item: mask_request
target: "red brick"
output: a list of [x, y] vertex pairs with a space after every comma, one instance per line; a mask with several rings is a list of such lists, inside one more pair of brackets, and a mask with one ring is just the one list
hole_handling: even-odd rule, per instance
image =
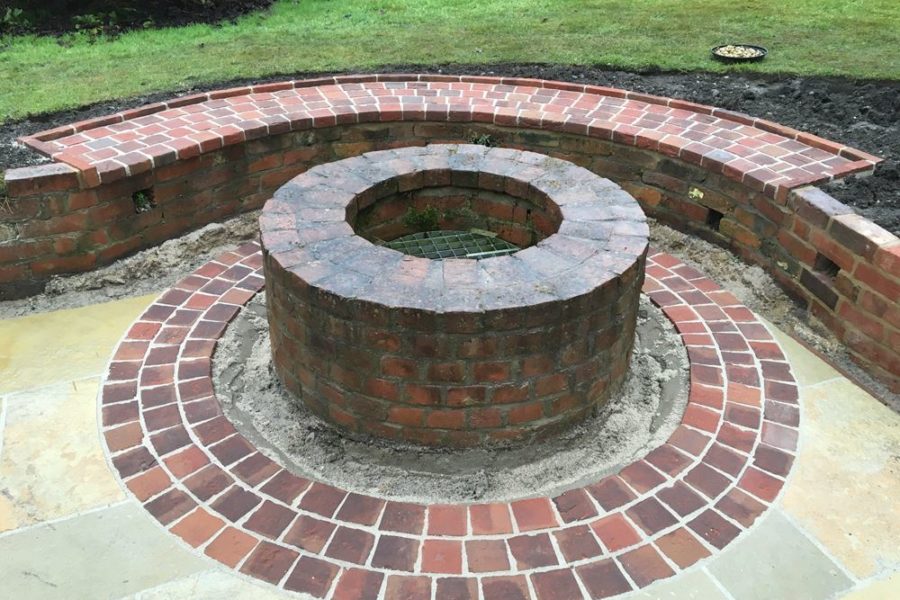
[[692, 487], [702, 493], [709, 498], [715, 498], [729, 486], [732, 482], [727, 477], [716, 471], [704, 464], [700, 464], [695, 467], [684, 477], [684, 481]]
[[607, 598], [630, 591], [632, 587], [615, 561], [609, 559], [590, 563], [576, 568], [576, 572], [592, 598]]
[[308, 480], [297, 476], [286, 470], [281, 470], [264, 485], [260, 490], [262, 493], [267, 494], [287, 504], [292, 504], [297, 497], [312, 483]]
[[181, 451], [164, 459], [165, 464], [176, 477], [182, 478], [198, 470], [209, 463], [209, 459], [205, 453], [198, 447], [193, 445]]
[[300, 508], [327, 517], [332, 517], [346, 495], [346, 492], [327, 485], [316, 482], [306, 491], [300, 503]]
[[436, 584], [435, 597], [448, 600], [478, 600], [479, 596], [478, 591], [478, 582], [475, 578], [467, 577], [444, 577], [437, 580]]
[[703, 558], [709, 556], [709, 551], [686, 529], [680, 528], [662, 536], [656, 540], [656, 544], [665, 555], [682, 569], [686, 569]]
[[676, 523], [677, 519], [654, 497], [649, 497], [642, 500], [625, 511], [628, 517], [640, 527], [649, 535], [654, 534]]
[[662, 489], [657, 493], [657, 497], [664, 503], [673, 509], [678, 515], [685, 516], [705, 506], [707, 501], [701, 497], [681, 481], [677, 481], [673, 486]]
[[226, 489], [234, 483], [234, 479], [217, 466], [211, 464], [193, 474], [182, 482], [190, 490], [192, 494], [202, 501], [208, 500]]
[[130, 491], [136, 496], [139, 501], [143, 502], [152, 497], [167, 489], [172, 483], [168, 476], [161, 467], [154, 467], [133, 478], [128, 480], [126, 484]]
[[288, 531], [284, 538], [285, 542], [307, 551], [314, 553], [319, 553], [324, 547], [326, 543], [330, 538], [336, 526], [332, 523], [309, 516], [301, 514]]
[[164, 525], [166, 525], [178, 519], [186, 514], [196, 507], [196, 503], [185, 493], [177, 489], [170, 489], [170, 490], [148, 502], [144, 505], [146, 510]]
[[733, 488], [716, 503], [716, 508], [733, 520], [738, 522], [746, 528], [750, 527], [756, 519], [759, 516], [765, 511], [766, 506], [751, 497], [737, 488]]
[[620, 477], [612, 476], [603, 479], [596, 483], [589, 485], [587, 489], [605, 511], [610, 511], [625, 504], [636, 497]]
[[244, 525], [248, 529], [271, 539], [276, 540], [280, 535], [294, 519], [298, 515], [295, 511], [277, 504], [270, 501], [265, 501], [249, 518]]
[[371, 563], [373, 567], [402, 571], [414, 572], [419, 551], [420, 542], [415, 539], [389, 535], [381, 535], [378, 540]]
[[505, 571], [509, 569], [509, 563], [506, 544], [503, 540], [473, 540], [465, 542], [468, 568], [469, 571], [475, 573]]
[[720, 418], [720, 414], [696, 404], [689, 403], [682, 419], [682, 423], [701, 430], [713, 433], [717, 430]]
[[349, 527], [339, 526], [333, 535], [324, 555], [341, 561], [364, 565], [374, 544], [374, 536], [366, 531]]
[[600, 539], [605, 547], [610, 552], [614, 552], [635, 544], [641, 541], [641, 536], [630, 524], [621, 513], [615, 513], [592, 523], [591, 527]]
[[416, 504], [388, 501], [385, 506], [384, 511], [379, 527], [383, 531], [392, 531], [419, 535], [422, 532], [425, 520], [425, 507], [421, 505]]
[[309, 594], [314, 597], [321, 598], [325, 597], [339, 571], [336, 565], [313, 557], [301, 556], [283, 585], [287, 590]]
[[514, 501], [510, 505], [520, 531], [528, 531], [538, 529], [548, 528], [557, 526], [558, 522], [549, 499], [545, 498], [534, 498], [524, 500]]
[[281, 469], [275, 462], [268, 458], [260, 452], [256, 452], [232, 467], [231, 472], [247, 484], [254, 487], [267, 480]]
[[465, 506], [451, 505], [430, 505], [428, 508], [428, 534], [434, 536], [463, 536], [467, 534], [467, 511]]
[[559, 570], [546, 571], [532, 574], [531, 578], [538, 600], [552, 600], [560, 598], [576, 598], [581, 596], [581, 591], [575, 578], [573, 572], [569, 569], [557, 569]]
[[347, 522], [355, 523], [363, 525], [374, 525], [377, 521], [385, 504], [384, 500], [354, 493], [350, 493], [339, 510], [336, 519]]
[[501, 577], [487, 577], [482, 579], [482, 594], [483, 600], [533, 600], [527, 582], [524, 576], [505, 576]]
[[584, 520], [597, 515], [597, 512], [592, 501], [584, 489], [577, 488], [568, 491], [553, 499], [559, 513], [565, 523], [570, 523], [576, 521]]
[[226, 565], [233, 568], [257, 545], [258, 541], [251, 536], [233, 527], [226, 527], [204, 550], [205, 554]]
[[679, 451], [675, 447], [665, 444], [651, 451], [645, 458], [646, 461], [654, 466], [658, 469], [674, 477], [691, 464], [692, 459]]
[[143, 431], [139, 422], [133, 422], [104, 432], [106, 443], [110, 451], [114, 453], [137, 446], [143, 441]]
[[783, 486], [784, 482], [750, 466], [744, 473], [739, 482], [740, 488], [749, 492], [758, 498], [770, 502], [774, 501]]
[[491, 504], [469, 505], [469, 513], [473, 535], [485, 535], [507, 533], [513, 532], [508, 503], [495, 503]]
[[209, 540], [212, 536], [222, 528], [224, 521], [211, 515], [201, 508], [197, 508], [172, 527], [171, 531], [183, 539], [193, 547], [197, 547]]
[[562, 553], [565, 560], [571, 563], [582, 559], [600, 556], [603, 552], [600, 546], [589, 527], [585, 525], [570, 527], [557, 530], [553, 534]]
[[738, 427], [725, 421], [720, 429], [717, 438], [717, 442], [735, 449], [741, 452], [747, 453], [751, 451], [756, 441], [757, 436], [756, 432]]
[[787, 450], [792, 452], [796, 450], [798, 441], [798, 434], [797, 430], [767, 421], [763, 423], [762, 438], [762, 442], [781, 449]]
[[624, 568], [638, 586], [642, 588], [647, 586], [656, 580], [668, 577], [674, 574], [672, 570], [654, 548], [648, 544], [626, 553], [619, 557]]
[[689, 527], [716, 548], [722, 549], [737, 536], [740, 530], [725, 519], [715, 511], [708, 509], [689, 522]]
[[524, 535], [508, 538], [507, 542], [518, 569], [523, 570], [556, 565], [559, 564], [548, 533], [530, 535]]
[[430, 539], [425, 540], [422, 546], [422, 563], [421, 568], [423, 572], [432, 573], [462, 574], [462, 542], [452, 540]]
[[645, 493], [653, 489], [662, 484], [666, 481], [665, 477], [644, 461], [637, 461], [624, 468], [620, 473], [620, 477], [626, 481], [629, 485], [640, 493]]
[[333, 600], [377, 600], [385, 574], [364, 569], [349, 569], [341, 573], [332, 596]]
[[432, 578], [424, 576], [409, 576], [389, 575], [387, 581], [385, 593], [384, 597], [399, 600], [427, 600], [432, 598]]

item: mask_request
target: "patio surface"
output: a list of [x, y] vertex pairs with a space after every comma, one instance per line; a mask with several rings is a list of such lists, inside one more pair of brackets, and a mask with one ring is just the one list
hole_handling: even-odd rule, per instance
[[[0, 321], [0, 558], [0, 598], [255, 598], [299, 597], [240, 574], [194, 550], [163, 527], [126, 491], [107, 464], [98, 421], [98, 396], [112, 351], [132, 323], [157, 299], [155, 295]], [[750, 529], [721, 551], [672, 577], [621, 598], [771, 599], [886, 598], [900, 596], [900, 417], [784, 334], [769, 326], [782, 346], [799, 385], [802, 414], [799, 450], [784, 491]]]

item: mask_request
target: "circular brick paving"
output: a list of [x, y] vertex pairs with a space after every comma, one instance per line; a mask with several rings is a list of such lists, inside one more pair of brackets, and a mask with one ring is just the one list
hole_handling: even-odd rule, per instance
[[[617, 185], [571, 163], [529, 152], [472, 145], [434, 145], [375, 152], [315, 167], [289, 181], [265, 206], [260, 221], [274, 366], [285, 386], [317, 415], [347, 431], [435, 446], [468, 447], [494, 442], [542, 438], [581, 419], [617, 391], [627, 371], [647, 250], [648, 226], [638, 203]], [[503, 235], [525, 238], [530, 230], [541, 241], [513, 255], [477, 260], [415, 258], [369, 242], [354, 232], [365, 214], [403, 193], [454, 186], [495, 193], [466, 206], [474, 223]], [[460, 227], [456, 192], [428, 197], [435, 216], [451, 212], [452, 227]], [[381, 229], [382, 220], [366, 217], [367, 229]], [[397, 207], [411, 206], [401, 197]]]
[[264, 286], [260, 247], [252, 242], [209, 262], [161, 296], [128, 331], [114, 354], [100, 397], [102, 429], [112, 465], [131, 492], [160, 523], [191, 546], [231, 568], [284, 589], [323, 598], [513, 598], [560, 599], [609, 597], [668, 577], [721, 550], [754, 522], [778, 496], [793, 461], [799, 426], [798, 393], [788, 362], [767, 329], [734, 296], [670, 255], [649, 253], [644, 290], [681, 332], [691, 363], [690, 399], [682, 423], [666, 443], [614, 475], [554, 497], [539, 497], [491, 504], [429, 505], [403, 503], [346, 491], [292, 474], [259, 452], [223, 415], [212, 386], [209, 363], [217, 340], [243, 304]]

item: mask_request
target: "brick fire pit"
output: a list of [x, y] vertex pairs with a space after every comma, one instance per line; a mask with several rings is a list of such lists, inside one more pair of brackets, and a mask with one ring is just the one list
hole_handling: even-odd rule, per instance
[[[470, 145], [436, 145], [374, 152], [312, 168], [281, 187], [266, 205], [260, 219], [272, 348], [276, 372], [287, 388], [316, 414], [353, 435], [366, 434], [421, 444], [461, 447], [542, 437], [576, 422], [609, 398], [625, 376], [633, 340], [637, 303], [644, 276], [648, 229], [640, 206], [617, 185], [571, 163], [529, 152]], [[460, 258], [438, 260], [409, 256], [380, 244], [427, 227], [438, 230], [479, 230], [523, 248], [512, 254], [475, 260]]]

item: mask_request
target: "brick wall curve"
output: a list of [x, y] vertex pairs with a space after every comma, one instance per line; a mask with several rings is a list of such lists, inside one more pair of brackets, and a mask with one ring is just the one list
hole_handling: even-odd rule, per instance
[[[748, 262], [762, 266], [845, 343], [856, 360], [895, 391], [900, 391], [900, 240], [815, 187], [816, 183], [872, 169], [878, 158], [766, 120], [683, 101], [594, 86], [539, 80], [457, 76], [391, 74], [335, 77], [274, 83], [185, 97], [47, 131], [21, 141], [55, 159], [51, 164], [6, 172], [7, 201], [0, 205], [0, 298], [21, 297], [38, 291], [52, 275], [85, 271], [214, 221], [260, 207], [281, 184], [311, 166], [373, 150], [440, 142], [456, 143], [475, 140], [562, 157], [618, 183], [636, 198], [649, 216], [724, 246]], [[136, 215], [132, 196], [151, 193], [156, 209]]]

